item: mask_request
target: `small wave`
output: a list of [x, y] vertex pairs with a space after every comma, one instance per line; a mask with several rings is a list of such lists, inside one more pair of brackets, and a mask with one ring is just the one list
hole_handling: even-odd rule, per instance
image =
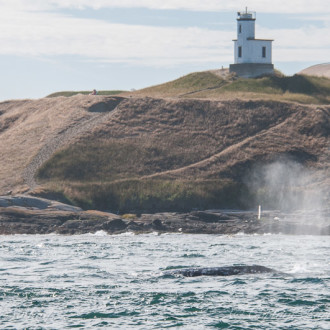
[[229, 292], [220, 290], [221, 291], [215, 290], [208, 290], [210, 291], [206, 291], [204, 294], [205, 297], [209, 296], [213, 296], [215, 297], [225, 295], [230, 295], [230, 293]]
[[291, 280], [290, 283], [302, 283], [311, 284], [320, 283], [324, 283], [325, 279], [317, 277], [308, 277], [304, 278], [296, 278]]
[[231, 283], [234, 285], [243, 285], [247, 284], [247, 282], [240, 279], [236, 279], [237, 280], [233, 280], [235, 281]]
[[107, 318], [117, 318], [121, 317], [138, 315], [140, 313], [138, 313], [134, 311], [122, 311], [124, 312], [114, 313], [110, 313], [96, 312], [92, 312], [79, 315], [71, 316], [70, 318], [92, 319], [97, 319], [102, 318], [100, 319]]
[[176, 265], [174, 266], [170, 266], [164, 267], [166, 268], [160, 271], [176, 270], [174, 269], [188, 268], [192, 266], [182, 265]]
[[190, 254], [186, 254], [182, 255], [182, 258], [204, 258], [205, 256], [201, 254], [196, 253], [192, 253]]
[[75, 235], [78, 236], [88, 236], [86, 237], [91, 236], [107, 236], [109, 235], [106, 231], [102, 230], [98, 230], [100, 231], [85, 233], [86, 234]]
[[108, 233], [103, 230], [98, 230], [100, 231], [96, 231], [94, 234], [94, 236], [108, 236]]
[[118, 236], [136, 236], [137, 234], [133, 232], [129, 231], [127, 232], [122, 233], [115, 235]]
[[222, 328], [220, 329], [230, 328], [231, 326], [231, 324], [223, 321], [218, 321], [220, 322], [208, 324], [208, 326], [210, 326], [216, 328]]
[[296, 299], [284, 299], [282, 298], [278, 300], [279, 303], [283, 303], [287, 305], [294, 306], [314, 306], [319, 304], [319, 302], [317, 301], [312, 300]]
[[[314, 264], [306, 262], [307, 263], [303, 263], [295, 264], [291, 270], [290, 270], [286, 272], [290, 274], [301, 275], [303, 276], [309, 274], [313, 274], [311, 277], [316, 273], [316, 270], [322, 268], [315, 264]], [[318, 275], [320, 275], [319, 273]]]

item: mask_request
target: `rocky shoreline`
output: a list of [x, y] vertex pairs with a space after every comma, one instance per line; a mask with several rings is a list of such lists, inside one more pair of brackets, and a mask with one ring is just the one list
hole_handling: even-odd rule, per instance
[[323, 212], [321, 221], [315, 222], [313, 214], [303, 218], [300, 214], [283, 215], [278, 212], [264, 212], [259, 221], [255, 212], [222, 210], [194, 211], [186, 213], [169, 212], [149, 214], [135, 214], [117, 215], [111, 213], [91, 210], [86, 212], [77, 207], [41, 198], [22, 195], [20, 196], [0, 196], [0, 235], [27, 234], [48, 234], [53, 233], [65, 235], [92, 233], [99, 231], [104, 231], [109, 234], [118, 234], [126, 232], [141, 233], [157, 232], [162, 233], [224, 234], [231, 235], [239, 233], [252, 234], [280, 233], [284, 234], [319, 235], [330, 235], [329, 212]]

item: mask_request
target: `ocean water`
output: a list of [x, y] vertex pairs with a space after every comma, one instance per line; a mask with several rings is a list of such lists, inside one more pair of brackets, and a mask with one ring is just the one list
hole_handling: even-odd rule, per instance
[[[264, 329], [330, 329], [329, 294], [330, 270], [330, 236], [241, 235], [227, 236], [216, 235], [156, 234], [135, 235], [127, 234], [110, 236], [101, 232], [94, 234], [71, 236], [47, 235], [26, 235], [0, 236], [0, 329], [68, 329], [72, 328], [115, 329]], [[272, 268], [288, 274], [253, 274], [223, 277], [206, 276], [190, 278], [179, 276], [165, 276], [162, 272], [166, 270], [187, 267], [231, 266], [235, 264], [257, 264]]]

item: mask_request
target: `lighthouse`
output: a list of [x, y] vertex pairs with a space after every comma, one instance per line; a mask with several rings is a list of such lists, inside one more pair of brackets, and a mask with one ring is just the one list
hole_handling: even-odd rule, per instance
[[248, 78], [261, 76], [267, 74], [274, 74], [274, 67], [272, 63], [272, 39], [255, 39], [255, 30], [256, 12], [249, 12], [246, 7], [245, 11], [237, 13], [237, 39], [234, 39], [234, 64], [230, 64], [230, 72], [238, 74], [238, 76]]

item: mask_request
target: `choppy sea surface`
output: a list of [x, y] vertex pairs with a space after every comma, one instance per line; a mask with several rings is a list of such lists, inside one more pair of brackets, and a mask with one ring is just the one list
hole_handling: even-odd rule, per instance
[[[147, 234], [139, 235], [127, 234], [110, 236], [100, 232], [95, 234], [72, 236], [46, 235], [20, 235], [0, 237], [0, 329], [67, 329], [71, 328], [146, 329], [163, 329], [168, 328], [191, 329], [330, 329], [329, 294], [330, 272], [330, 236], [241, 235], [227, 236], [172, 234]], [[252, 274], [223, 277], [204, 276], [191, 278], [163, 275], [162, 271], [185, 267], [208, 267], [229, 266], [236, 264], [259, 264], [288, 274]]]

